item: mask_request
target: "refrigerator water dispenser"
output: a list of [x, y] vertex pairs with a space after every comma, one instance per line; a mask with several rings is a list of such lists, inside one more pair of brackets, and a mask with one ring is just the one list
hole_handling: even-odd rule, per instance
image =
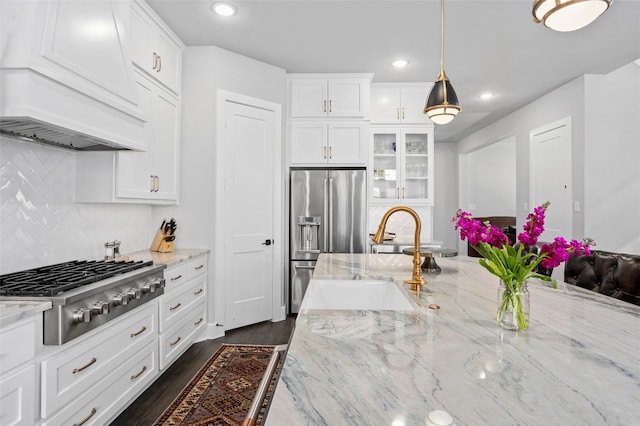
[[319, 252], [318, 240], [320, 221], [320, 216], [298, 216], [298, 221], [300, 241], [299, 247], [301, 251], [308, 252]]

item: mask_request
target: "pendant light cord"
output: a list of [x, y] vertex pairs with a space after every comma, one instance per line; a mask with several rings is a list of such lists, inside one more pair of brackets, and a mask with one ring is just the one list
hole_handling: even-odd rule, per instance
[[440, 37], [441, 35], [440, 46], [440, 71], [443, 77], [444, 77], [444, 0], [441, 0], [441, 12], [440, 16], [441, 24], [441, 32]]

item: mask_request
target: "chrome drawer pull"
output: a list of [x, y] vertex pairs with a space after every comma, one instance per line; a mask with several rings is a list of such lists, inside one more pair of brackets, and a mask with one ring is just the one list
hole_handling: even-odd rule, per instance
[[195, 266], [195, 270], [198, 270], [203, 268], [205, 266], [201, 264], [202, 265], [200, 265], [196, 267]]
[[178, 279], [182, 278], [182, 275], [178, 275], [178, 276], [173, 277], [172, 276], [171, 281], [179, 280]]
[[195, 321], [194, 325], [198, 325], [203, 322], [203, 318], [200, 318], [196, 323]]
[[203, 291], [203, 289], [199, 289], [198, 291], [194, 292], [194, 295], [198, 295], [202, 293]]
[[145, 331], [146, 331], [146, 326], [143, 326], [141, 330], [140, 328], [140, 331], [133, 333], [131, 333], [130, 337], [134, 337], [139, 335]]
[[176, 306], [172, 307], [169, 308], [170, 311], [174, 310], [180, 307], [181, 305], [181, 303], [178, 303]]
[[74, 423], [73, 426], [81, 426], [84, 424], [92, 417], [96, 414], [97, 410], [96, 408], [92, 408], [92, 409], [89, 415], [79, 423]]
[[174, 342], [170, 343], [171, 348], [172, 347], [178, 343], [181, 339], [180, 335]]
[[143, 366], [142, 370], [138, 373], [133, 375], [132, 374], [130, 379], [132, 380], [136, 379], [146, 371], [147, 367], [145, 366]]
[[74, 368], [72, 371], [73, 374], [75, 374], [84, 370], [94, 364], [94, 363], [98, 360], [94, 357], [93, 356], [89, 363], [84, 366], [80, 368]]

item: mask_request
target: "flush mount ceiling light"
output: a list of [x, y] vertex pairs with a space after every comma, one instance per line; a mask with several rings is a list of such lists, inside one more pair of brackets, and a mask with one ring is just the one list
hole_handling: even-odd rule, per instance
[[493, 93], [487, 92], [480, 94], [480, 98], [483, 100], [488, 100], [494, 97]]
[[392, 66], [396, 68], [402, 68], [406, 67], [409, 63], [409, 61], [405, 59], [399, 59], [392, 62]]
[[446, 124], [452, 121], [461, 110], [457, 96], [455, 91], [444, 71], [444, 0], [441, 0], [441, 28], [440, 51], [440, 71], [428, 97], [423, 111], [435, 124]]
[[535, 0], [532, 11], [534, 20], [537, 24], [541, 22], [547, 27], [557, 31], [566, 32], [573, 31], [584, 27], [592, 22], [608, 9], [613, 0]]
[[218, 3], [214, 3], [211, 7], [214, 12], [215, 13], [220, 16], [227, 17], [234, 16], [236, 13], [236, 9], [233, 5], [226, 3], [220, 2], [216, 2]]

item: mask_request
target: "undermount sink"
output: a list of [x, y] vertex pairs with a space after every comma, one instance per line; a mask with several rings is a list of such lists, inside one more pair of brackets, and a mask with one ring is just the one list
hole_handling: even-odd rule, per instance
[[300, 309], [349, 310], [397, 310], [402, 311], [415, 309], [401, 288], [391, 281], [367, 280], [311, 280]]

